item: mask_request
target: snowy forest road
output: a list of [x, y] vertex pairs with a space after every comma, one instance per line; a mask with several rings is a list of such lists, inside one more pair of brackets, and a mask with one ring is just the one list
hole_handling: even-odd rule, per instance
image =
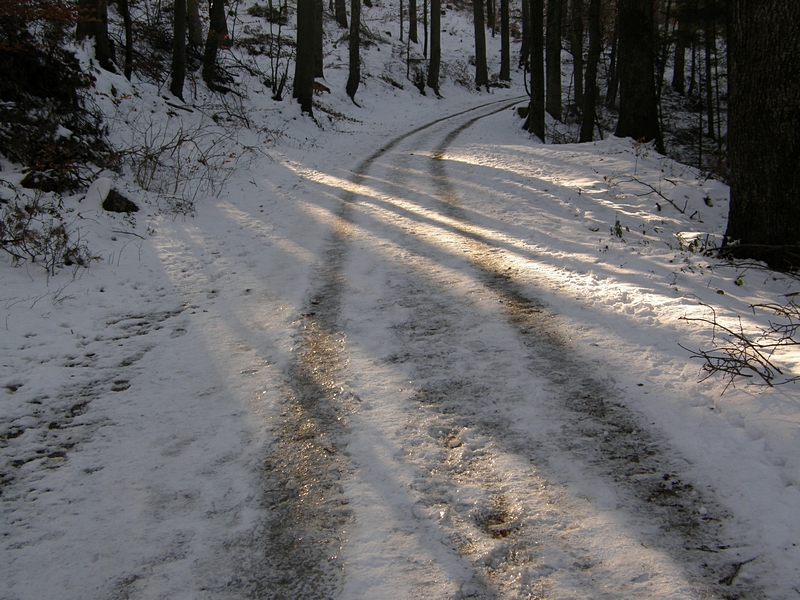
[[[293, 359], [285, 371], [281, 417], [265, 463], [262, 504], [268, 519], [240, 550], [251, 553], [229, 591], [264, 598], [761, 598], [759, 590], [736, 578], [741, 566], [724, 551], [737, 545], [726, 536], [724, 518], [705, 518], [705, 514], [724, 515], [712, 493], [683, 476], [685, 462], [626, 402], [604, 366], [581, 358], [580, 348], [552, 310], [515, 277], [520, 259], [534, 263], [537, 257], [515, 239], [512, 226], [480, 212], [480, 197], [494, 193], [486, 169], [470, 164], [468, 147], [458, 147], [459, 136], [471, 127], [513, 107], [507, 99], [441, 119], [394, 139], [362, 162], [349, 182], [322, 172], [308, 173], [318, 184], [337, 193], [341, 201], [297, 325]], [[500, 165], [491, 176], [504, 176]]]
[[[502, 598], [612, 599], [791, 598], [793, 592], [763, 592], [771, 580], [794, 582], [790, 540], [768, 552], [746, 507], [730, 500], [750, 481], [743, 455], [717, 435], [690, 449], [652, 411], [654, 402], [678, 409], [691, 388], [666, 381], [684, 368], [668, 355], [635, 362], [656, 334], [671, 324], [656, 301], [603, 314], [603, 304], [576, 297], [626, 276], [618, 267], [653, 246], [615, 245], [604, 232], [625, 200], [608, 193], [601, 177], [639, 161], [622, 140], [594, 153], [568, 146], [534, 144], [519, 128], [512, 97], [476, 106], [471, 97], [450, 115], [377, 144], [362, 124], [333, 136], [307, 119], [302, 137], [285, 140], [274, 155], [237, 170], [221, 196], [204, 202], [193, 219], [154, 214], [146, 236], [114, 241], [123, 234], [97, 226], [113, 253], [107, 262], [59, 284], [56, 294], [16, 269], [5, 272], [0, 434], [0, 600], [208, 599], [341, 600]], [[632, 285], [617, 292], [624, 297], [654, 263], [638, 260]], [[702, 465], [703, 453], [730, 453], [731, 459]], [[572, 288], [563, 279], [577, 273], [584, 280]], [[687, 435], [706, 435], [705, 421]], [[675, 312], [685, 305], [666, 292]], [[565, 230], [583, 238], [563, 242]]]

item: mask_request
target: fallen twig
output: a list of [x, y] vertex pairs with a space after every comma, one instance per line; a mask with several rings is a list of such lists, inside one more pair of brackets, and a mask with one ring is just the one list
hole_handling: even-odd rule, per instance
[[698, 358], [704, 361], [702, 369], [709, 374], [700, 380], [704, 381], [716, 373], [724, 373], [729, 380], [722, 393], [739, 378], [758, 378], [768, 387], [800, 380], [800, 376], [787, 377], [782, 380], [776, 380], [777, 376], [784, 376], [784, 372], [773, 360], [774, 352], [780, 347], [800, 345], [800, 341], [794, 338], [800, 328], [800, 306], [793, 300], [786, 305], [770, 304], [750, 305], [755, 314], [756, 308], [764, 309], [788, 319], [789, 323], [774, 323], [770, 321], [769, 327], [754, 335], [745, 334], [740, 317], [737, 326], [728, 327], [719, 322], [714, 307], [703, 303], [699, 303], [711, 310], [712, 317], [681, 317], [681, 320], [704, 323], [712, 326], [712, 343], [714, 350], [692, 350], [682, 345], [679, 346], [688, 352], [691, 358]]

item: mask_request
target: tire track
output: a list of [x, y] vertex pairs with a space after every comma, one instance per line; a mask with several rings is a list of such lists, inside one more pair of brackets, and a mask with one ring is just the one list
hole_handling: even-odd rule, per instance
[[[312, 284], [305, 307], [296, 319], [295, 350], [285, 376], [282, 422], [264, 459], [262, 507], [268, 516], [252, 533], [250, 538], [239, 543], [240, 571], [225, 585], [226, 591], [252, 598], [309, 599], [331, 598], [340, 595], [343, 584], [343, 567], [340, 554], [346, 531], [354, 519], [347, 499], [342, 493], [342, 481], [353, 468], [344, 453], [347, 444], [348, 418], [357, 410], [359, 399], [344, 381], [348, 361], [344, 334], [340, 320], [345, 268], [353, 235], [353, 214], [358, 194], [346, 190], [334, 216], [332, 233], [324, 245], [324, 255], [312, 278]], [[405, 139], [436, 124], [499, 103], [495, 100], [427, 123], [391, 140], [359, 164], [351, 178], [353, 188], [359, 186], [374, 162]]]
[[[430, 168], [433, 205], [450, 220], [439, 228], [456, 233], [470, 273], [486, 290], [524, 353], [527, 372], [544, 375], [546, 385], [538, 415], [549, 422], [551, 435], [539, 440], [517, 422], [526, 416], [526, 394], [501, 383], [519, 376], [503, 366], [503, 349], [469, 353], [463, 348], [480, 348], [480, 320], [470, 303], [453, 291], [452, 274], [429, 276], [443, 257], [457, 252], [434, 247], [424, 229], [405, 226], [399, 216], [392, 223], [394, 252], [403, 258], [385, 271], [392, 290], [384, 295], [411, 315], [405, 322], [391, 325], [399, 349], [384, 360], [406, 367], [418, 389], [407, 400], [408, 406], [423, 409], [422, 416], [409, 416], [424, 439], [408, 451], [408, 460], [422, 472], [412, 486], [423, 507], [421, 516], [444, 531], [452, 548], [470, 562], [473, 574], [454, 597], [547, 597], [549, 588], [583, 590], [575, 597], [763, 598], [756, 587], [735, 580], [740, 566], [733, 541], [724, 532], [725, 512], [708, 492], [701, 491], [681, 474], [683, 461], [656, 432], [649, 431], [640, 417], [617, 399], [622, 394], [607, 377], [580, 360], [556, 323], [556, 315], [514, 281], [511, 270], [496, 247], [469, 220], [445, 168], [445, 153], [459, 134], [490, 113], [477, 116], [449, 131], [433, 153]], [[616, 499], [618, 507], [639, 529], [630, 536], [638, 544], [645, 544], [652, 555], [666, 552], [675, 568], [663, 560], [629, 583], [616, 581], [617, 588], [609, 593], [606, 583], [617, 577], [607, 555], [587, 547], [580, 535], [566, 541], [558, 532], [572, 521], [599, 517], [577, 504], [567, 485], [575, 475], [607, 487]], [[403, 157], [381, 184], [408, 204], [403, 193], [409, 182]], [[476, 374], [458, 373], [463, 361], [496, 361]], [[376, 227], [387, 200], [370, 200], [375, 218], [363, 228]], [[635, 557], [624, 545], [632, 540], [619, 542], [621, 556]], [[496, 466], [504, 462], [515, 477], [506, 477]], [[670, 595], [662, 597], [657, 589], [672, 585]], [[492, 404], [503, 405], [506, 413], [491, 412]], [[714, 518], [701, 515], [699, 507], [705, 506]], [[448, 513], [437, 525], [434, 513]], [[464, 486], [473, 486], [465, 502]]]
[[[559, 450], [573, 455], [603, 479], [612, 481], [629, 506], [628, 510], [647, 521], [660, 523], [661, 533], [653, 539], [686, 568], [699, 596], [712, 595], [725, 598], [762, 597], [759, 591], [746, 585], [731, 587], [742, 564], [719, 552], [735, 545], [724, 533], [723, 520], [729, 518], [710, 493], [701, 492], [680, 473], [681, 460], [658, 435], [647, 431], [642, 419], [616, 398], [621, 395], [612, 382], [576, 357], [576, 351], [554, 324], [554, 314], [513, 280], [511, 267], [469, 220], [467, 213], [459, 207], [459, 196], [446, 171], [446, 152], [458, 136], [483, 116], [469, 120], [447, 134], [434, 152], [430, 172], [441, 212], [459, 223], [470, 261], [484, 284], [497, 298], [506, 321], [515, 329], [522, 344], [531, 351], [531, 370], [545, 375], [560, 394], [555, 401], [568, 411], [550, 415], [560, 420], [561, 431], [556, 441]], [[698, 517], [700, 506], [710, 507], [716, 519]], [[489, 423], [488, 429], [501, 433]]]

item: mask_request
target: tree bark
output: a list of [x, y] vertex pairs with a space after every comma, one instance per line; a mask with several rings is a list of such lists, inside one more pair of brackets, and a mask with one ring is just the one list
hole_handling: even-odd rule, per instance
[[409, 28], [408, 37], [411, 42], [418, 43], [417, 11], [417, 7], [416, 0], [409, 0], [408, 8], [409, 12]]
[[187, 11], [186, 0], [174, 0], [173, 23], [173, 47], [170, 91], [175, 96], [183, 100], [183, 88], [186, 70], [186, 41]]
[[570, 51], [573, 57], [574, 102], [577, 107], [581, 108], [584, 102], [583, 73], [584, 62], [583, 61], [583, 52], [584, 30], [583, 24], [584, 8], [584, 0], [573, 0], [572, 5], [570, 36]]
[[439, 96], [439, 78], [441, 55], [441, 7], [440, 0], [431, 0], [430, 31], [430, 57], [427, 80], [427, 86], [434, 90], [434, 91]]
[[106, 70], [113, 70], [113, 60], [108, 35], [107, 0], [80, 0], [78, 4], [80, 17], [85, 17], [85, 20], [79, 20], [76, 29], [76, 37], [79, 41], [86, 38], [95, 39], [95, 57], [102, 68]]
[[737, 257], [762, 260], [776, 269], [800, 269], [800, 205], [797, 194], [800, 184], [800, 63], [800, 27], [800, 4], [795, 0], [733, 0], [729, 55], [729, 134], [728, 157], [730, 169], [730, 208], [726, 237], [728, 245], [723, 252]]
[[324, 34], [323, 24], [324, 8], [323, 0], [314, 0], [314, 33], [313, 37], [314, 43], [314, 77], [324, 77], [324, 72], [323, 68], [324, 62], [323, 38]]
[[619, 34], [619, 68], [620, 88], [619, 117], [616, 132], [617, 137], [631, 137], [636, 140], [650, 141], [655, 140], [658, 151], [663, 153], [663, 146], [659, 125], [654, 71], [655, 67], [655, 37], [652, 0], [618, 0]]
[[510, 27], [509, 0], [500, 0], [501, 39], [501, 63], [499, 79], [503, 81], [510, 81]]
[[297, 0], [297, 40], [295, 70], [293, 86], [293, 96], [301, 104], [301, 111], [313, 116], [313, 91], [315, 60], [315, 44], [314, 40], [316, 28], [316, 18], [317, 0]]
[[547, 0], [546, 53], [546, 112], [557, 120], [561, 120], [562, 115], [561, 100], [561, 17], [562, 13], [561, 6], [561, 0]]
[[400, 42], [404, 41], [403, 25], [404, 23], [404, 7], [403, 0], [399, 0], [399, 13], [400, 21], [399, 38]]
[[[334, 5], [335, 19], [338, 25], [346, 30], [348, 28], [346, 0], [334, 0]], [[351, 4], [351, 13], [352, 11], [352, 2]], [[351, 17], [352, 20], [352, 14]]]
[[602, 35], [600, 17], [600, 0], [590, 0], [588, 17], [589, 31], [589, 49], [586, 73], [586, 82], [584, 94], [584, 103], [582, 109], [582, 117], [580, 137], [580, 143], [593, 141], [597, 95], [597, 77], [598, 65], [602, 49]]
[[530, 47], [531, 51], [529, 62], [530, 68], [530, 100], [525, 128], [531, 133], [535, 134], [541, 141], [545, 143], [545, 73], [543, 59], [543, 30], [544, 26], [543, 13], [543, 0], [529, 0]]
[[187, 19], [188, 41], [192, 48], [199, 49], [203, 43], [203, 36], [202, 25], [199, 12], [199, 0], [187, 0]]
[[355, 95], [360, 83], [360, 26], [361, 0], [351, 0], [351, 17], [349, 37], [349, 74], [346, 86], [346, 93], [355, 104]]
[[209, 27], [204, 52], [202, 74], [204, 80], [209, 89], [216, 89], [216, 85], [214, 81], [216, 73], [216, 61], [218, 49], [227, 47], [229, 37], [224, 5], [224, 0], [209, 0]]
[[530, 0], [521, 0], [521, 25], [521, 43], [519, 64], [518, 66], [527, 70], [529, 69], [529, 61], [531, 52], [530, 45]]
[[486, 57], [486, 45], [483, 0], [472, 0], [473, 4], [475, 47], [475, 62], [476, 72], [475, 79], [476, 87], [480, 88], [484, 86], [488, 87], [488, 71]]
[[423, 0], [423, 24], [424, 34], [423, 55], [426, 59], [428, 56], [429, 31], [428, 12], [428, 0]]

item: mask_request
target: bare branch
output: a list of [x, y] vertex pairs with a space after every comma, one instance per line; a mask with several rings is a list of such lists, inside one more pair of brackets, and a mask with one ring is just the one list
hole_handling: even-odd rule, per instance
[[700, 359], [704, 362], [702, 369], [709, 374], [700, 380], [704, 381], [716, 373], [723, 373], [728, 380], [722, 394], [739, 378], [753, 379], [758, 378], [768, 387], [800, 380], [800, 376], [784, 377], [784, 371], [773, 360], [773, 355], [778, 348], [800, 344], [794, 337], [800, 327], [800, 308], [794, 299], [785, 305], [771, 304], [751, 305], [751, 309], [761, 308], [787, 319], [789, 323], [774, 323], [770, 321], [769, 327], [755, 334], [746, 334], [740, 317], [735, 326], [726, 326], [719, 321], [715, 310], [712, 306], [700, 303], [711, 311], [711, 317], [681, 317], [681, 320], [703, 323], [711, 326], [713, 350], [692, 350], [682, 345], [679, 346], [690, 353], [690, 357]]

